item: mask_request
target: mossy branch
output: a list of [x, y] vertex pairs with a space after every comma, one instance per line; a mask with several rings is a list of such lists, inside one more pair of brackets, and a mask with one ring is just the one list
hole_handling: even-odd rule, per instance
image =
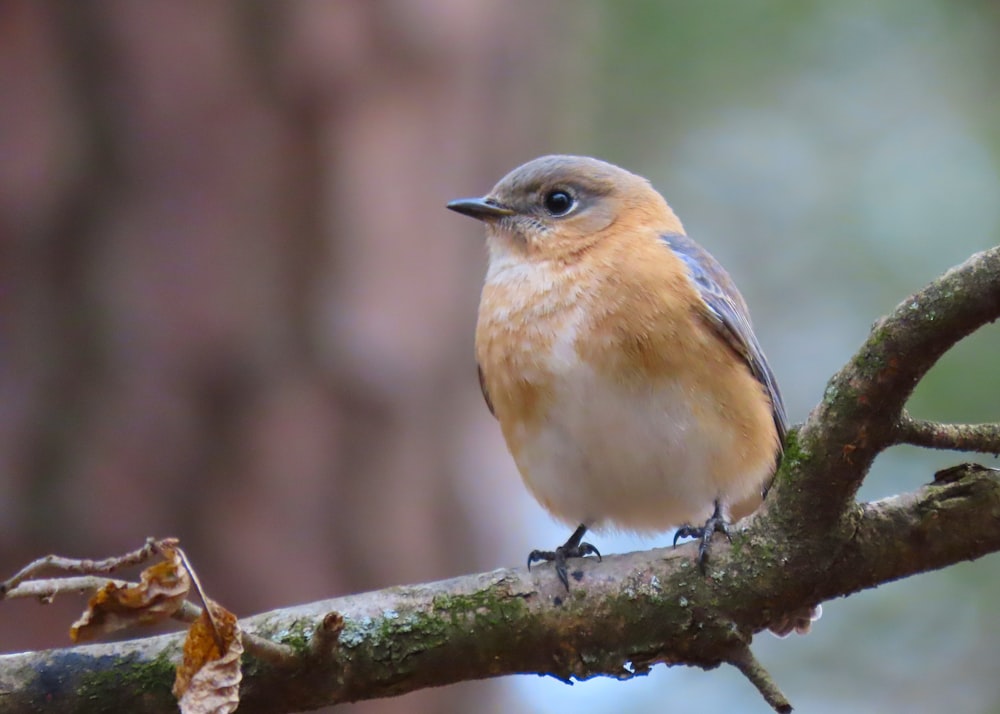
[[[904, 405], [919, 381], [946, 351], [977, 329], [1000, 318], [1000, 247], [995, 247], [971, 257], [898, 305], [891, 314], [875, 323], [867, 340], [849, 362], [829, 381], [822, 401], [815, 407], [800, 430], [796, 453], [785, 464], [768, 499], [768, 509], [783, 512], [782, 519], [792, 534], [816, 538], [832, 527], [851, 509], [855, 495], [876, 456], [890, 446], [919, 438], [927, 433], [927, 424], [909, 426], [903, 416]], [[983, 439], [952, 440], [951, 449], [990, 452], [996, 443], [982, 450]]]
[[[1000, 551], [1000, 471], [969, 464], [939, 472], [932, 482], [914, 492], [872, 503], [856, 504], [853, 496], [877, 453], [898, 442], [985, 452], [996, 451], [996, 425], [953, 427], [911, 421], [902, 408], [920, 377], [958, 340], [1000, 316], [1000, 248], [993, 248], [954, 268], [879, 322], [853, 360], [831, 380], [824, 399], [800, 430], [791, 433], [784, 463], [764, 509], [741, 525], [730, 545], [718, 540], [705, 574], [693, 564], [694, 545], [572, 562], [571, 592], [567, 594], [548, 566], [491, 572], [422, 585], [399, 587], [265, 613], [242, 623], [250, 631], [291, 647], [286, 659], [249, 660], [245, 667], [239, 712], [294, 712], [341, 702], [395, 695], [421, 688], [516, 673], [539, 673], [566, 680], [605, 676], [628, 679], [659, 663], [714, 667], [726, 662], [738, 667], [778, 712], [791, 707], [747, 647], [755, 633], [790, 612], [886, 582]], [[84, 711], [176, 712], [176, 702], [169, 693], [181, 638], [167, 636], [121, 643], [0, 656], [0, 714]]]

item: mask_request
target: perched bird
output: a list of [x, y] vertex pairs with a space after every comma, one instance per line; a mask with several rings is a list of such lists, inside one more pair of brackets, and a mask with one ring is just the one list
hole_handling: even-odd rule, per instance
[[704, 565], [712, 535], [757, 508], [781, 457], [787, 419], [778, 386], [751, 326], [747, 305], [727, 273], [712, 256], [691, 239], [668, 204], [646, 179], [603, 161], [585, 157], [547, 155], [520, 166], [503, 178], [485, 197], [455, 200], [446, 207], [485, 222], [489, 260], [479, 311], [475, 342], [481, 388], [528, 490], [551, 515], [577, 530], [554, 551], [532, 551], [528, 562], [553, 561], [560, 580], [568, 588], [566, 558], [600, 553], [582, 538], [588, 529], [612, 528], [650, 533], [680, 527], [679, 535], [700, 537], [699, 560]]

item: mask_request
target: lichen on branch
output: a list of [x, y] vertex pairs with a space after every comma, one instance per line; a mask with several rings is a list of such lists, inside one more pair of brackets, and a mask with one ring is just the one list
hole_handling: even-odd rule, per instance
[[[948, 425], [913, 420], [903, 411], [907, 398], [932, 365], [961, 338], [1000, 317], [1000, 247], [973, 256], [905, 301], [876, 325], [858, 352], [830, 381], [823, 399], [800, 429], [791, 432], [783, 463], [763, 509], [740, 525], [731, 544], [718, 540], [705, 574], [693, 564], [694, 545], [573, 562], [568, 595], [549, 566], [495, 571], [427, 584], [392, 588], [279, 610], [242, 621], [243, 630], [286, 645], [287, 657], [251, 660], [244, 677], [239, 711], [276, 713], [308, 710], [329, 704], [394, 695], [430, 686], [517, 673], [544, 674], [566, 680], [605, 676], [628, 679], [659, 663], [714, 667], [727, 662], [739, 668], [778, 712], [791, 707], [749, 650], [753, 635], [784, 614], [903, 577], [940, 568], [1000, 550], [1000, 471], [968, 463], [938, 473], [913, 475], [931, 482], [913, 492], [870, 503], [855, 503], [855, 494], [879, 452], [897, 443], [995, 454], [1000, 425]], [[180, 637], [161, 637], [122, 643], [0, 656], [0, 713], [79, 711], [97, 701], [101, 710], [174, 712], [176, 704], [168, 695]]]

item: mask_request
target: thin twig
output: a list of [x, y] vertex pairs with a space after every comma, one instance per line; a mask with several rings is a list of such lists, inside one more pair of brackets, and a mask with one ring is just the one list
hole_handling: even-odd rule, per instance
[[314, 631], [310, 647], [311, 654], [319, 658], [330, 657], [339, 645], [340, 636], [344, 629], [345, 623], [343, 615], [336, 611], [331, 611], [324, 616]]
[[242, 641], [246, 652], [259, 659], [274, 665], [293, 665], [297, 660], [295, 649], [291, 647], [257, 635], [242, 631]]
[[966, 424], [950, 424], [914, 419], [904, 412], [898, 421], [896, 428], [896, 443], [913, 445], [927, 448], [991, 454], [995, 456], [1000, 455], [1000, 423]]
[[120, 587], [126, 587], [133, 584], [128, 582], [95, 575], [61, 577], [29, 580], [16, 585], [6, 592], [4, 597], [9, 599], [20, 598], [37, 598], [45, 602], [50, 602], [56, 595], [67, 594], [83, 594], [97, 591], [111, 582]]
[[186, 600], [178, 611], [171, 615], [173, 619], [190, 624], [196, 621], [202, 615], [202, 608], [191, 602]]
[[757, 689], [770, 706], [780, 714], [788, 714], [794, 710], [790, 703], [766, 670], [755, 657], [749, 647], [745, 644], [735, 647], [727, 661], [738, 669]]
[[0, 584], [0, 600], [17, 586], [26, 580], [34, 577], [49, 568], [70, 572], [87, 574], [110, 573], [123, 567], [136, 565], [145, 562], [158, 553], [162, 544], [170, 541], [166, 540], [159, 541], [149, 537], [141, 548], [123, 555], [99, 560], [65, 558], [54, 554], [37, 559], [23, 568], [10, 578]]

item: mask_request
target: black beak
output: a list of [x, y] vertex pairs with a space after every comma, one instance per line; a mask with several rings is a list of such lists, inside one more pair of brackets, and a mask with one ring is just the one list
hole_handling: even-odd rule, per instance
[[499, 205], [491, 199], [481, 198], [456, 199], [447, 204], [447, 208], [467, 216], [484, 221], [496, 219], [506, 216], [514, 215], [515, 211]]

